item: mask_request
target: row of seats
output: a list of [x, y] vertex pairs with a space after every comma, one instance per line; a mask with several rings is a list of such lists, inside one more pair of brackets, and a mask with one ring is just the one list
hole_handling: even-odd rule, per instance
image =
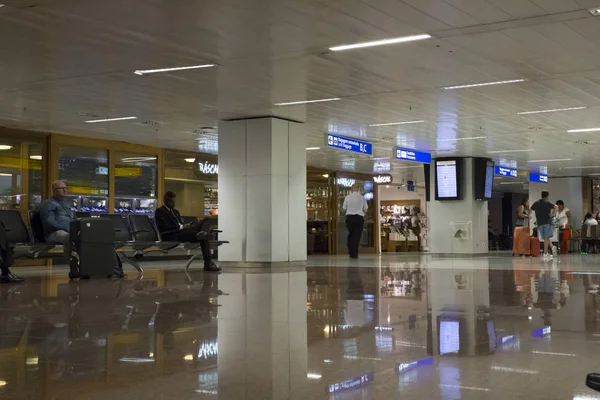
[[[165, 253], [172, 249], [183, 247], [186, 250], [191, 251], [199, 248], [199, 243], [186, 243], [161, 241], [157, 230], [153, 222], [148, 215], [129, 215], [127, 219], [118, 214], [100, 214], [99, 217], [110, 219], [113, 223], [115, 234], [115, 249], [123, 261], [127, 262], [136, 268], [140, 273], [144, 271], [134, 259], [150, 251], [159, 251]], [[28, 215], [31, 229], [30, 233], [18, 210], [0, 210], [0, 221], [5, 227], [9, 243], [13, 246], [15, 257], [20, 258], [24, 257], [35, 258], [62, 257], [64, 253], [61, 245], [46, 243], [39, 211], [30, 211]], [[196, 258], [202, 255], [198, 253], [194, 253], [186, 264], [186, 270]], [[211, 247], [215, 249], [226, 241], [210, 240]], [[185, 223], [197, 221], [196, 217], [185, 217]], [[92, 215], [78, 213], [77, 217], [89, 217]]]

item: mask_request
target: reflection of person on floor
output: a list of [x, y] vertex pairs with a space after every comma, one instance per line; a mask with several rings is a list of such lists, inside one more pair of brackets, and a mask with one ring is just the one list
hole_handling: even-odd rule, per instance
[[14, 260], [12, 250], [9, 243], [4, 224], [0, 221], [0, 269], [1, 273], [0, 278], [0, 283], [20, 283], [24, 281], [24, 279], [14, 274], [10, 271], [9, 267], [14, 264]]
[[163, 241], [170, 241], [187, 243], [191, 242], [200, 244], [204, 260], [204, 271], [219, 271], [220, 269], [217, 265], [212, 262], [209, 240], [214, 239], [211, 232], [202, 231], [203, 221], [184, 224], [182, 220], [181, 215], [175, 207], [175, 193], [169, 191], [164, 194], [164, 205], [158, 208], [155, 213], [155, 221], [160, 234]]
[[359, 249], [362, 233], [364, 226], [364, 216], [368, 208], [367, 202], [360, 192], [360, 185], [356, 184], [352, 186], [352, 193], [345, 197], [343, 207], [346, 213], [346, 225], [348, 232], [347, 245], [350, 258], [357, 259], [358, 257]]

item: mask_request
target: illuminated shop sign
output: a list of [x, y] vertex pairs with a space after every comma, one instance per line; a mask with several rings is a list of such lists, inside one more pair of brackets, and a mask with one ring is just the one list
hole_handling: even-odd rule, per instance
[[396, 148], [395, 151], [395, 156], [397, 160], [416, 162], [423, 163], [427, 163], [427, 164], [431, 163], [431, 153], [421, 152], [416, 151], [408, 149]]
[[343, 178], [339, 177], [341, 178], [337, 178], [336, 183], [337, 181], [337, 185], [345, 187], [352, 187], [355, 183], [356, 182], [354, 179], [348, 178]]
[[392, 176], [388, 174], [382, 174], [374, 177], [373, 180], [376, 184], [391, 184], [393, 180]]
[[198, 359], [207, 359], [215, 357], [218, 355], [218, 344], [217, 340], [208, 340], [210, 341], [205, 341], [200, 344], [199, 349], [198, 355]]
[[363, 154], [372, 155], [372, 144], [358, 140], [335, 135], [331, 134], [327, 134], [327, 146], [343, 150], [359, 153]]
[[543, 337], [547, 336], [551, 334], [551, 328], [550, 326], [546, 326], [546, 327], [535, 329], [532, 332], [532, 336], [535, 337]]
[[218, 175], [219, 171], [219, 167], [218, 163], [209, 161], [202, 157], [197, 157], [193, 164], [193, 169], [195, 174], [199, 177], [204, 177], [207, 175]]

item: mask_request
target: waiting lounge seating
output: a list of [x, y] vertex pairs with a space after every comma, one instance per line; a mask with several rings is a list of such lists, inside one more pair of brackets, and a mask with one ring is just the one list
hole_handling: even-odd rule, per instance
[[[142, 274], [143, 270], [135, 260], [126, 253], [133, 252], [133, 257], [154, 251], [166, 253], [173, 249], [182, 247], [189, 252], [200, 247], [199, 243], [164, 242], [159, 240], [157, 231], [153, 223], [147, 215], [130, 215], [127, 223], [125, 218], [118, 214], [104, 214], [100, 217], [109, 218], [113, 221], [115, 229], [115, 250], [122, 260], [129, 263]], [[5, 225], [9, 243], [12, 245], [15, 258], [41, 258], [60, 257], [64, 256], [63, 246], [45, 242], [42, 223], [39, 211], [29, 211], [31, 235], [18, 210], [0, 210], [0, 221]], [[192, 262], [198, 258], [199, 254], [192, 254], [185, 267], [188, 269]], [[214, 249], [227, 241], [211, 241], [211, 245]]]

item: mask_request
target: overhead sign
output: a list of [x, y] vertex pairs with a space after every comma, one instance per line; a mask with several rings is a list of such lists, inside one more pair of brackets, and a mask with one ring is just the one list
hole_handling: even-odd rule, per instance
[[517, 169], [510, 168], [497, 165], [496, 167], [495, 165], [495, 175], [499, 176], [510, 177], [517, 177], [518, 173]]
[[193, 170], [196, 176], [202, 178], [203, 176], [205, 179], [207, 175], [218, 175], [219, 171], [219, 166], [215, 158], [214, 162], [212, 162], [203, 157], [199, 157], [194, 160], [193, 166]]
[[327, 146], [348, 151], [369, 155], [372, 155], [372, 144], [370, 143], [331, 134], [327, 134]]
[[546, 175], [531, 173], [530, 174], [530, 181], [533, 182], [544, 183], [548, 183], [548, 176]]
[[400, 160], [407, 161], [422, 163], [427, 163], [427, 164], [431, 163], [431, 153], [421, 152], [416, 151], [408, 149], [396, 148], [395, 151], [395, 155], [396, 159]]
[[391, 184], [393, 180], [392, 176], [388, 174], [381, 174], [374, 177], [373, 180], [375, 183], [376, 184]]
[[329, 385], [329, 394], [335, 393], [339, 393], [338, 392], [363, 386], [370, 383], [374, 380], [374, 373], [367, 373], [367, 374], [341, 382]]

